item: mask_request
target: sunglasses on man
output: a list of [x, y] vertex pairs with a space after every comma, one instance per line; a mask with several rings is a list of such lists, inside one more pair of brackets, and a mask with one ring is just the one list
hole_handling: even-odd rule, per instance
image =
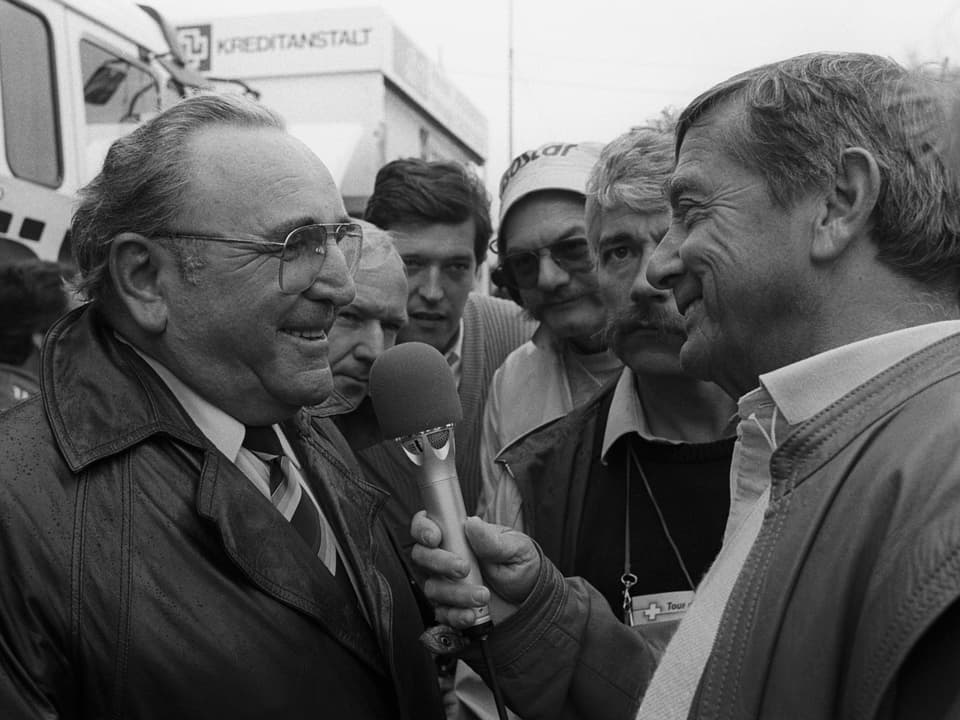
[[568, 273], [586, 272], [595, 268], [595, 257], [587, 239], [578, 235], [560, 240], [535, 250], [525, 250], [509, 251], [503, 256], [493, 279], [499, 284], [518, 289], [534, 289], [538, 283], [542, 259], [547, 255], [557, 267]]

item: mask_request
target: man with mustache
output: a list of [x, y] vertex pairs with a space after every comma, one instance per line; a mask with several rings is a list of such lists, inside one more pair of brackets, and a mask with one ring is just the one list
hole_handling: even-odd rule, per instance
[[618, 374], [623, 364], [608, 350], [603, 334], [605, 315], [597, 285], [595, 255], [588, 241], [584, 218], [585, 188], [590, 171], [603, 145], [595, 142], [570, 143], [554, 142], [520, 154], [505, 171], [500, 182], [500, 223], [495, 245], [501, 262], [491, 277], [540, 324], [530, 340], [510, 354], [494, 375], [484, 411], [481, 458], [484, 486], [477, 512], [483, 514], [494, 499], [504, 469], [495, 462], [497, 454], [533, 430], [563, 416], [595, 394], [603, 384]]
[[[606, 336], [612, 351], [625, 363], [619, 379], [562, 419], [533, 432], [502, 452], [496, 461], [505, 470], [485, 520], [524, 529], [564, 575], [583, 577], [599, 591], [615, 614], [662, 648], [691, 604], [696, 587], [720, 548], [729, 506], [729, 471], [734, 441], [731, 424], [736, 406], [717, 385], [694, 379], [680, 370], [679, 353], [686, 336], [670, 291], [652, 286], [646, 278], [647, 263], [670, 224], [670, 212], [662, 189], [674, 166], [672, 128], [665, 124], [631, 130], [604, 147], [587, 184], [586, 230], [596, 255], [599, 293], [608, 314]], [[458, 690], [462, 703], [480, 717], [492, 717], [490, 694], [478, 691], [476, 677], [460, 664]]]

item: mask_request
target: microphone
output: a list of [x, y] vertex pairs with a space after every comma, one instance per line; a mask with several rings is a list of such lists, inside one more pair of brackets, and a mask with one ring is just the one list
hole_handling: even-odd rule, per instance
[[[462, 420], [462, 411], [454, 378], [446, 359], [433, 346], [418, 342], [406, 342], [388, 349], [373, 362], [369, 377], [369, 393], [383, 436], [397, 441], [410, 463], [414, 463], [421, 498], [428, 517], [440, 527], [442, 532], [441, 548], [455, 553], [467, 561], [470, 569], [465, 582], [481, 585], [483, 581], [478, 565], [466, 539], [463, 528], [466, 515], [455, 464], [454, 424]], [[492, 625], [488, 605], [476, 609], [478, 619], [465, 633], [472, 636], [485, 634]]]

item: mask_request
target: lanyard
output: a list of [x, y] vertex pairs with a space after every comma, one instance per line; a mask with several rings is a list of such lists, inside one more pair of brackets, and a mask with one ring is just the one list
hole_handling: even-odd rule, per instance
[[631, 609], [632, 605], [630, 590], [637, 583], [638, 579], [631, 569], [630, 517], [631, 485], [631, 467], [635, 466], [644, 485], [647, 494], [655, 510], [664, 534], [683, 573], [691, 591], [696, 589], [680, 552], [669, 530], [667, 523], [640, 462], [632, 445], [628, 443], [629, 458], [626, 463], [626, 475], [624, 564], [624, 570], [620, 580], [623, 587], [623, 604], [624, 622], [629, 626], [633, 625]]

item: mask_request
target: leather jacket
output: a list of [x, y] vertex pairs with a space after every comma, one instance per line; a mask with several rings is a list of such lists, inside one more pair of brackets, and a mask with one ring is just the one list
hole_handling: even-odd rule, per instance
[[42, 356], [42, 396], [29, 399], [0, 418], [0, 718], [263, 718], [267, 717], [440, 718], [442, 713], [433, 661], [417, 640], [424, 626], [407, 575], [379, 517], [386, 494], [361, 479], [349, 449], [331, 423], [297, 415], [282, 426], [357, 578], [358, 593], [351, 599], [253, 484], [201, 434], [163, 383], [132, 349], [118, 342], [95, 308], [86, 306], [62, 318], [46, 338]]

